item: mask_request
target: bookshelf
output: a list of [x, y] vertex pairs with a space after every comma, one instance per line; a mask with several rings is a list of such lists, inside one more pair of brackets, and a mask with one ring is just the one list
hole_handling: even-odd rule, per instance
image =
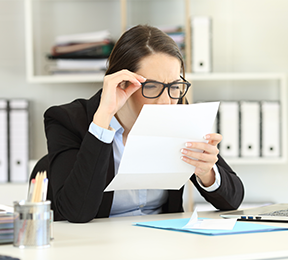
[[[137, 16], [131, 8], [132, 5], [153, 5], [157, 1], [115, 0], [100, 1], [100, 0], [81, 1], [57, 0], [25, 0], [25, 10], [26, 58], [26, 74], [28, 82], [33, 83], [63, 84], [68, 83], [102, 83], [104, 74], [74, 75], [49, 75], [39, 69], [45, 62], [43, 59], [45, 51], [47, 53], [53, 42], [53, 38], [58, 34], [62, 34], [66, 33], [65, 29], [69, 29], [68, 34], [79, 28], [58, 28], [54, 30], [50, 29], [64, 18], [55, 17], [55, 22], [49, 24], [49, 10], [52, 9], [49, 5], [56, 5], [54, 10], [57, 10], [57, 3], [62, 4], [62, 8], [66, 3], [71, 3], [71, 10], [79, 8], [87, 5], [86, 9], [80, 10], [96, 9], [111, 10], [113, 17], [113, 22], [107, 24], [108, 29], [114, 30], [113, 35], [118, 37], [127, 28], [132, 24], [135, 19], [131, 19], [131, 16]], [[288, 142], [285, 134], [287, 131], [287, 117], [286, 113], [287, 107], [286, 94], [286, 79], [284, 74], [278, 73], [209, 73], [197, 74], [191, 73], [191, 60], [190, 5], [194, 2], [190, 0], [186, 0], [180, 1], [172, 0], [167, 2], [170, 6], [176, 6], [178, 10], [182, 10], [183, 16], [178, 21], [185, 27], [186, 65], [186, 78], [194, 83], [188, 94], [188, 100], [193, 101], [198, 84], [203, 85], [216, 85], [215, 88], [219, 88], [219, 83], [226, 85], [231, 82], [232, 87], [236, 82], [243, 85], [245, 90], [246, 82], [273, 82], [278, 93], [277, 99], [281, 101], [281, 120], [282, 126], [281, 131], [283, 145]], [[282, 147], [282, 156], [279, 158], [268, 158], [249, 159], [239, 158], [226, 160], [232, 164], [282, 164], [287, 162], [287, 150], [285, 144]], [[42, 13], [37, 14], [38, 9], [33, 7], [40, 4], [44, 4], [46, 18], [41, 16]], [[82, 29], [87, 27], [87, 31], [94, 31], [82, 20]], [[45, 37], [40, 41], [42, 31], [38, 27], [43, 28], [40, 26], [44, 26]], [[67, 15], [74, 14], [69, 9]], [[98, 19], [103, 19], [98, 12]], [[95, 30], [104, 29], [96, 26]], [[158, 1], [161, 5], [164, 1]], [[156, 12], [150, 14], [155, 16]], [[138, 6], [137, 10], [142, 9]], [[175, 14], [179, 15], [179, 12]]]
[[[113, 16], [114, 24], [107, 24], [107, 26], [116, 40], [131, 24], [128, 20], [128, 10], [133, 5], [141, 1], [114, 0], [110, 0], [105, 4], [106, 1], [95, 0], [85, 1], [85, 3], [79, 3], [82, 1], [71, 1], [67, 0], [63, 1], [51, 0], [25, 0], [25, 28], [26, 50], [26, 77], [29, 83], [60, 83], [83, 82], [102, 82], [103, 78], [103, 74], [87, 75], [71, 75], [67, 76], [59, 75], [48, 75], [44, 68], [47, 61], [45, 61], [45, 56], [50, 50], [55, 36], [63, 34], [70, 34], [61, 26], [53, 31], [47, 24], [51, 23], [51, 27], [58, 22], [69, 23], [69, 19], [62, 19], [57, 10], [57, 1], [63, 5], [74, 2], [67, 11], [72, 10], [81, 4], [83, 6], [88, 5], [96, 9], [96, 5], [98, 5], [105, 10], [112, 10], [116, 15]], [[185, 29], [185, 36], [186, 67], [186, 71], [191, 71], [191, 62], [190, 21], [189, 16], [190, 4], [190, 0], [176, 1], [168, 1], [173, 3], [173, 5], [178, 6], [185, 14], [182, 20], [177, 20]], [[97, 27], [91, 27], [91, 25], [84, 26], [88, 32], [89, 31], [102, 30], [101, 25], [98, 30]], [[55, 22], [50, 21], [49, 12], [54, 16]], [[73, 11], [68, 12], [70, 13], [64, 14], [68, 17], [73, 15]], [[41, 3], [47, 10], [43, 11], [40, 7]], [[53, 8], [50, 7], [55, 5], [56, 11], [52, 12]], [[82, 29], [78, 25], [79, 29], [75, 28], [74, 32]], [[103, 25], [103, 20], [99, 17], [99, 19]], [[119, 23], [115, 24], [115, 20], [119, 20]], [[45, 32], [45, 34], [42, 32], [42, 25]], [[105, 22], [106, 24], [107, 17], [106, 16]]]

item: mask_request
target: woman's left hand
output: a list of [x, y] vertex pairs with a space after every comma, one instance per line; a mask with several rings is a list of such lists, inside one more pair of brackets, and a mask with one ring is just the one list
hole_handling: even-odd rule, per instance
[[[222, 135], [216, 133], [212, 133], [205, 136], [205, 139], [208, 140], [208, 143], [196, 142], [187, 142], [186, 147], [181, 150], [182, 155], [182, 160], [196, 167], [195, 170], [195, 174], [200, 178], [203, 185], [207, 187], [212, 185], [215, 181], [215, 174], [213, 168], [214, 164], [219, 160], [217, 156], [219, 152], [217, 145], [222, 141]], [[198, 149], [203, 151], [194, 151], [190, 149]]]

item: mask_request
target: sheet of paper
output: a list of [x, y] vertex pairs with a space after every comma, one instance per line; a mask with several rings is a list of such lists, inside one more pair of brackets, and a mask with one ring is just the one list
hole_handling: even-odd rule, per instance
[[234, 227], [237, 221], [237, 219], [198, 219], [197, 209], [195, 209], [189, 221], [183, 228], [184, 229], [193, 229], [212, 230], [232, 230]]
[[181, 160], [181, 149], [184, 148], [187, 141], [206, 142], [204, 138], [206, 134], [210, 133], [219, 107], [219, 102], [209, 102], [187, 105], [144, 105], [135, 123], [128, 136], [123, 155], [120, 164], [118, 173], [104, 191], [135, 189], [180, 189], [187, 181], [193, 173], [195, 168]]

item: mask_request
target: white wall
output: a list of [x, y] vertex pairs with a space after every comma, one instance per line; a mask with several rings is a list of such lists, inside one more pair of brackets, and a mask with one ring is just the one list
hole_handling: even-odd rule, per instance
[[[191, 0], [190, 15], [210, 15], [213, 21], [213, 68], [215, 72], [282, 72], [287, 73], [288, 67], [288, 0]], [[25, 62], [24, 5], [23, 0], [0, 0], [0, 98], [8, 98], [21, 97], [28, 98], [31, 102], [31, 159], [37, 159], [46, 153], [46, 143], [43, 128], [43, 113], [51, 105], [67, 102], [79, 97], [89, 97], [101, 87], [99, 84], [88, 83], [82, 84], [28, 84], [25, 77]], [[233, 169], [237, 172], [244, 182], [246, 190], [245, 202], [255, 201], [259, 202], [268, 201], [279, 202], [288, 201], [288, 195], [286, 191], [286, 183], [288, 183], [287, 164], [283, 165], [268, 165], [246, 166], [232, 165]], [[184, 16], [183, 1], [162, 1], [140, 1], [143, 5], [147, 4], [147, 14], [137, 11], [137, 7], [133, 6], [137, 19], [132, 19], [130, 15], [128, 20], [133, 23], [146, 22], [155, 25], [161, 25], [170, 22], [184, 24]], [[113, 15], [102, 14], [105, 18], [101, 20], [101, 27], [106, 19], [111, 24], [117, 24], [117, 27], [113, 27], [115, 36], [119, 30], [119, 18], [116, 14], [118, 10], [113, 8]], [[202, 201], [199, 195], [195, 192], [195, 201]], [[63, 13], [78, 10], [74, 8], [73, 10], [63, 10]], [[50, 24], [45, 22], [44, 26], [48, 29]], [[77, 24], [81, 21], [76, 17], [75, 20]], [[201, 89], [196, 92], [202, 94]], [[118, 1], [109, 1], [114, 4]], [[81, 19], [86, 19], [82, 15]], [[53, 12], [52, 8], [49, 12]]]

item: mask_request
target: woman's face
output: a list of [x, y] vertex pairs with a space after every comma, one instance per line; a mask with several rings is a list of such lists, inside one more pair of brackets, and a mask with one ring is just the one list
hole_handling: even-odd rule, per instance
[[[139, 70], [135, 72], [148, 80], [156, 81], [164, 83], [170, 83], [180, 79], [181, 64], [178, 58], [162, 53], [156, 53], [148, 56], [142, 59], [139, 64]], [[167, 87], [159, 98], [151, 99], [145, 98], [142, 94], [142, 89], [140, 88], [128, 100], [130, 108], [134, 110], [132, 111], [138, 116], [144, 104], [177, 104], [178, 100], [176, 99], [171, 99], [168, 94], [168, 90]]]

